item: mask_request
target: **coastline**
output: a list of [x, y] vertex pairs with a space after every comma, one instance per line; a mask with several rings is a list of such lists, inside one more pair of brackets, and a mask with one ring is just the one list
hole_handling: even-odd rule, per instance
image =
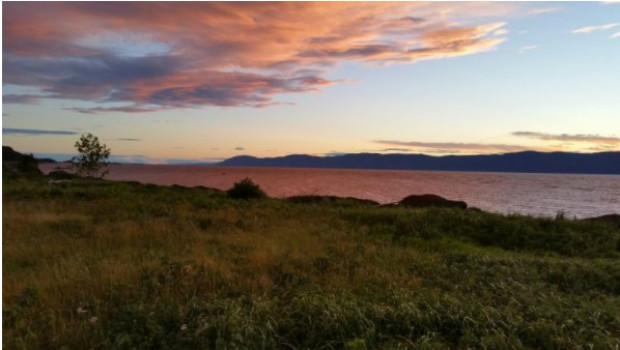
[[[393, 203], [411, 194], [435, 194], [448, 199], [463, 201], [474, 207], [491, 212], [548, 217], [559, 215], [580, 218], [596, 217], [620, 212], [620, 202], [614, 198], [620, 198], [620, 176], [606, 175], [503, 173], [457, 172], [393, 170], [370, 170], [244, 167], [226, 166], [123, 164], [110, 164], [107, 180], [134, 181], [159, 185], [202, 186], [224, 190], [230, 188], [236, 181], [248, 177], [260, 185], [270, 197], [281, 198], [303, 195], [350, 197], [375, 201], [381, 204]], [[65, 167], [66, 163], [38, 165], [46, 173], [59, 166]]]

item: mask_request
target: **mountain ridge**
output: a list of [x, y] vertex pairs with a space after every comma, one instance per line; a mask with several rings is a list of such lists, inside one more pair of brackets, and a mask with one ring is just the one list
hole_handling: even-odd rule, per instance
[[523, 151], [513, 153], [482, 155], [458, 155], [432, 156], [421, 154], [401, 154], [355, 153], [323, 157], [304, 154], [293, 154], [279, 157], [261, 158], [248, 155], [243, 155], [230, 158], [217, 164], [223, 166], [272, 167], [317, 168], [392, 170], [464, 171], [487, 172], [557, 173], [578, 174], [620, 174], [620, 152], [579, 153]]

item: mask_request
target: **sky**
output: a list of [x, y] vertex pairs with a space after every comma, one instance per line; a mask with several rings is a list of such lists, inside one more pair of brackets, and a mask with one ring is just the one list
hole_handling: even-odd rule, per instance
[[509, 153], [529, 150], [580, 152], [620, 151], [620, 2], [121, 2], [2, 2], [2, 143], [20, 152], [66, 160], [75, 154], [74, 144], [81, 134], [92, 133], [112, 149], [113, 161], [155, 163], [213, 162], [240, 155], [273, 157], [291, 154], [333, 155], [364, 152], [451, 155]]

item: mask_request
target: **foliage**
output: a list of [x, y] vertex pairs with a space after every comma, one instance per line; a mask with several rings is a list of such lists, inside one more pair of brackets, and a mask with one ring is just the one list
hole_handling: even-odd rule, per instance
[[227, 191], [229, 196], [234, 199], [256, 199], [265, 198], [266, 196], [265, 192], [256, 184], [249, 178], [244, 179], [235, 183], [232, 188]]
[[343, 217], [358, 225], [366, 226], [368, 233], [388, 237], [403, 244], [410, 242], [415, 243], [424, 240], [447, 238], [477, 245], [498, 247], [511, 251], [525, 251], [542, 254], [551, 253], [567, 256], [620, 257], [620, 231], [612, 220], [568, 220], [561, 218], [537, 218], [515, 215], [505, 216], [500, 214], [454, 209], [429, 208], [414, 210], [399, 208], [377, 208], [371, 211], [359, 208], [343, 213]]
[[101, 144], [98, 138], [92, 134], [88, 133], [80, 136], [80, 139], [74, 145], [80, 155], [72, 158], [72, 163], [76, 171], [79, 175], [91, 178], [96, 177], [100, 178], [106, 175], [108, 171], [104, 169], [108, 164], [107, 159], [109, 158], [111, 151], [105, 144]]
[[41, 174], [41, 172], [38, 167], [38, 164], [36, 160], [32, 154], [26, 154], [21, 158], [18, 164], [18, 169], [21, 173], [34, 174]]
[[52, 185], [22, 178], [8, 179], [3, 188], [3, 346], [9, 349], [107, 348], [112, 349], [235, 349], [334, 349], [569, 349], [573, 348], [616, 349], [620, 344], [620, 256], [616, 248], [620, 229], [611, 222], [499, 215], [465, 210], [437, 209], [378, 208], [361, 203], [333, 201], [233, 200], [225, 192], [204, 188], [167, 187], [126, 182], [76, 180]]

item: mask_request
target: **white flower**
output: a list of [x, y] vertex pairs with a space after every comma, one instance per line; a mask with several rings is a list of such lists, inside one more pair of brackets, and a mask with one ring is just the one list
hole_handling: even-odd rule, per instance
[[76, 309], [76, 312], [79, 314], [84, 314], [88, 312], [88, 311], [80, 306]]
[[94, 316], [90, 318], [89, 321], [89, 322], [94, 324], [96, 321], [97, 323], [98, 317]]
[[182, 331], [186, 331], [188, 327], [187, 326], [186, 324], [182, 324], [180, 328]]

